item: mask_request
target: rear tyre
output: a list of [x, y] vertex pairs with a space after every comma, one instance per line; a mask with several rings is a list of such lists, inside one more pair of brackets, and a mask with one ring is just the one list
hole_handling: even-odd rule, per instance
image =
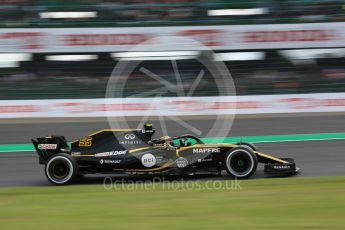
[[257, 158], [255, 154], [251, 149], [244, 147], [238, 147], [233, 149], [226, 154], [225, 161], [225, 167], [228, 174], [234, 177], [239, 178], [247, 178], [251, 176], [256, 170], [258, 163], [258, 162]]
[[47, 178], [50, 182], [54, 184], [59, 185], [67, 184], [72, 182], [76, 179], [79, 174], [79, 168], [77, 163], [74, 158], [67, 154], [63, 153], [59, 153], [54, 155], [49, 158], [45, 166], [45, 174]]

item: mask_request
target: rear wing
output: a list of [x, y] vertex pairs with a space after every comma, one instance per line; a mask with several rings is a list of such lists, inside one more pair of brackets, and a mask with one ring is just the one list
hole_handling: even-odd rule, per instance
[[48, 159], [53, 155], [59, 153], [70, 153], [70, 149], [64, 136], [50, 136], [48, 137], [41, 137], [36, 140], [33, 139], [31, 140], [35, 148], [35, 149], [39, 156], [39, 163], [41, 164], [45, 164]]

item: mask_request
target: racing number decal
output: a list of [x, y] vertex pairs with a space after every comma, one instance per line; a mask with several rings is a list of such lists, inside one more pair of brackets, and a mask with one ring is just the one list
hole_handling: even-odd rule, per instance
[[90, 147], [92, 144], [92, 137], [82, 137], [84, 138], [80, 138], [79, 143], [79, 147]]

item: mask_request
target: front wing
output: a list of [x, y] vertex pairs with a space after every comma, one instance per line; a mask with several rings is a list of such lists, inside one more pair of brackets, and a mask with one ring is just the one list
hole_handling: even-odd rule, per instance
[[286, 163], [277, 162], [275, 163], [266, 163], [264, 166], [264, 170], [265, 174], [272, 175], [293, 175], [299, 172], [300, 169], [296, 167], [296, 165], [293, 159], [289, 158], [282, 158], [281, 160], [288, 162]]

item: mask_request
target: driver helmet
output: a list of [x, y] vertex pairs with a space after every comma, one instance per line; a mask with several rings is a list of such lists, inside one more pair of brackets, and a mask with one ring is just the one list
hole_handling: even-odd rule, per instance
[[144, 131], [147, 132], [153, 132], [153, 127], [152, 123], [148, 123], [150, 122], [144, 124]]

